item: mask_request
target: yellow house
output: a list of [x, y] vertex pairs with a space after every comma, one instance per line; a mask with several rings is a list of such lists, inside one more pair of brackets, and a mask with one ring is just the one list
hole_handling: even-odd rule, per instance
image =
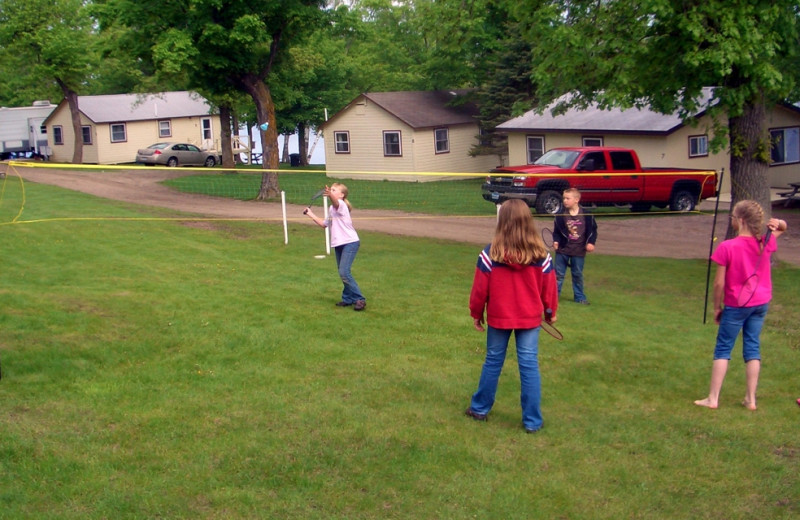
[[[181, 91], [153, 94], [133, 94], [78, 96], [78, 103], [82, 128], [83, 162], [87, 164], [113, 164], [134, 162], [137, 150], [159, 142], [182, 142], [194, 144], [205, 150], [219, 150], [220, 134], [221, 129], [219, 116], [204, 98], [193, 92]], [[75, 139], [68, 102], [63, 100], [44, 122], [47, 131], [50, 160], [56, 162], [72, 162]]]
[[459, 103], [466, 90], [453, 91], [416, 91], [363, 93], [331, 118], [322, 126], [325, 136], [325, 157], [328, 175], [335, 177], [424, 181], [453, 178], [435, 174], [440, 173], [476, 173], [487, 172], [498, 164], [497, 156], [471, 157], [468, 152], [477, 143], [480, 132], [475, 104]]
[[[730, 193], [730, 157], [727, 149], [717, 153], [711, 153], [708, 148], [709, 134], [712, 130], [711, 119], [704, 111], [696, 116], [696, 125], [689, 125], [683, 122], [678, 115], [664, 115], [645, 109], [616, 109], [602, 110], [593, 105], [586, 109], [570, 109], [564, 115], [552, 116], [549, 108], [541, 114], [531, 111], [498, 125], [497, 130], [508, 134], [508, 165], [532, 164], [543, 152], [552, 148], [596, 145], [632, 148], [636, 151], [644, 167], [675, 167], [697, 169], [726, 170], [722, 192]], [[767, 123], [774, 144], [770, 169], [770, 185], [774, 188], [782, 188], [800, 180], [800, 108], [786, 103], [767, 111]], [[704, 95], [710, 99], [711, 89], [705, 89]]]

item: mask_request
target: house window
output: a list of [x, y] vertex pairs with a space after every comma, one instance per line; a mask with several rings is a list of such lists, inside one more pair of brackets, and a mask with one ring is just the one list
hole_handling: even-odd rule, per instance
[[434, 129], [435, 143], [435, 151], [437, 154], [444, 153], [449, 153], [449, 131], [446, 127], [441, 129]]
[[54, 145], [64, 145], [63, 133], [63, 128], [59, 125], [57, 126], [53, 126], [53, 139]]
[[771, 165], [794, 163], [800, 162], [800, 128], [794, 126], [793, 128], [773, 129], [770, 130], [771, 140]]
[[164, 138], [172, 136], [171, 127], [171, 121], [167, 120], [158, 122], [159, 128], [159, 137]]
[[706, 135], [700, 136], [689, 136], [689, 157], [699, 157], [708, 156], [708, 139]]
[[334, 132], [335, 149], [335, 153], [340, 154], [350, 154], [349, 132], [343, 131], [341, 132]]
[[540, 157], [544, 154], [544, 136], [527, 136], [526, 140], [527, 142], [527, 163], [532, 164]]
[[92, 143], [92, 137], [91, 126], [81, 126], [83, 144], [86, 145], [91, 145]]
[[401, 141], [401, 135], [400, 131], [383, 131], [384, 152], [384, 156], [402, 156]]
[[211, 123], [212, 123], [210, 118], [204, 118], [201, 120], [203, 140], [212, 140], [212, 128]]
[[126, 128], [125, 123], [119, 123], [115, 124], [111, 124], [110, 127], [111, 142], [114, 143], [127, 141]]
[[583, 146], [586, 147], [603, 146], [603, 137], [583, 137], [582, 140]]

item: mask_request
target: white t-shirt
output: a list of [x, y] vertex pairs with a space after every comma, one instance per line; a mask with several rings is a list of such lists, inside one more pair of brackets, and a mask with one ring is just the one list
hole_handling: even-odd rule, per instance
[[331, 205], [328, 218], [326, 225], [330, 229], [331, 241], [331, 246], [335, 247], [346, 244], [359, 241], [359, 237], [353, 226], [349, 210], [347, 205], [343, 200], [339, 202], [338, 208]]

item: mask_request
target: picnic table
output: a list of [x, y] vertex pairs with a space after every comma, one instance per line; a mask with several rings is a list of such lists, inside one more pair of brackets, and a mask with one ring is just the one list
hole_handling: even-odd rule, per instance
[[800, 182], [796, 182], [794, 183], [789, 183], [789, 185], [792, 189], [791, 191], [783, 192], [779, 192], [778, 195], [786, 199], [784, 206], [788, 207], [790, 203], [794, 200], [800, 201]]

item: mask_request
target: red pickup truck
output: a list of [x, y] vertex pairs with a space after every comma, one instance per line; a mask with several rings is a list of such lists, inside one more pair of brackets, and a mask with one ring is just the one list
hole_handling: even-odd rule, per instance
[[670, 210], [683, 212], [692, 211], [700, 200], [716, 196], [717, 173], [712, 170], [697, 170], [674, 168], [642, 168], [635, 150], [611, 147], [576, 147], [551, 149], [530, 165], [502, 167], [491, 171], [487, 181], [482, 185], [483, 199], [498, 204], [513, 197], [523, 199], [539, 213], [557, 214], [562, 212], [562, 192], [569, 187], [580, 189], [582, 204], [607, 205], [630, 205], [632, 211], [647, 211], [654, 205], [662, 208], [669, 206]]

